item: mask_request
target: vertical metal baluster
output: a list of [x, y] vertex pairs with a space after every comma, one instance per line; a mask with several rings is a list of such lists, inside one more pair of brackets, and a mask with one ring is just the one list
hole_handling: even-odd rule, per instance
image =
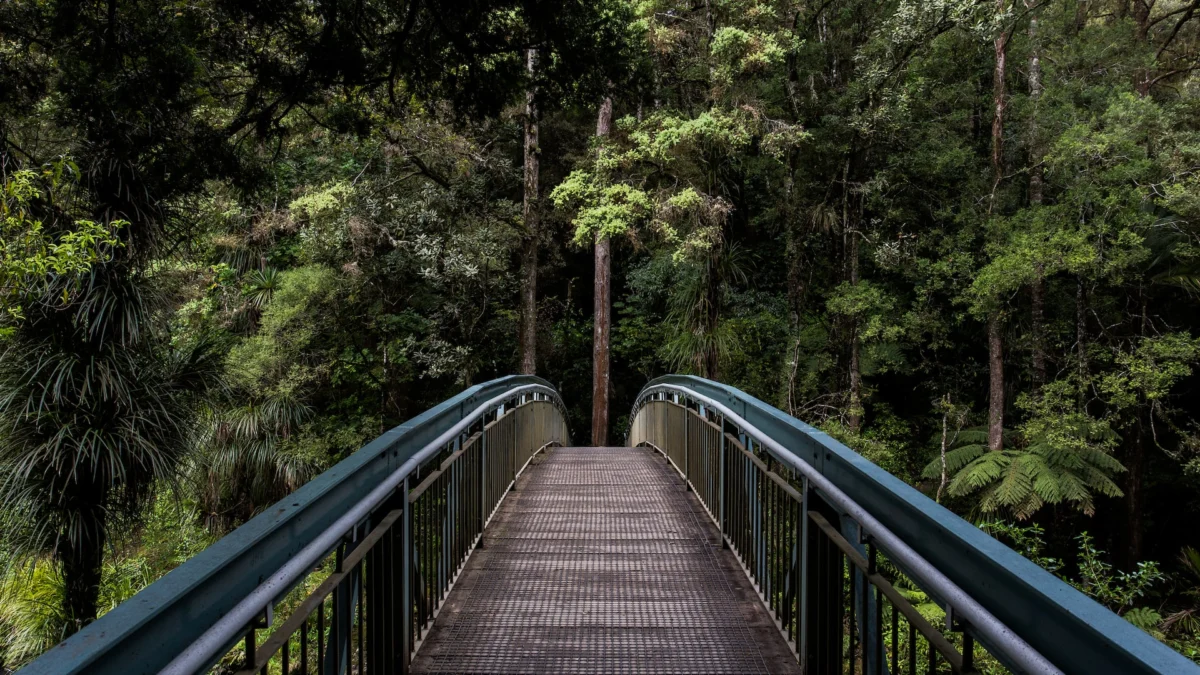
[[908, 645], [909, 671], [910, 675], [916, 675], [917, 671], [917, 654], [916, 633], [915, 626], [908, 620]]
[[[861, 596], [861, 604], [858, 624], [860, 649], [863, 657], [861, 664], [863, 674], [867, 675], [870, 661], [871, 635], [871, 619], [869, 608], [870, 587], [867, 580], [867, 571], [855, 570], [861, 578], [857, 596]], [[862, 529], [860, 525], [860, 539], [862, 536]], [[868, 541], [868, 546], [874, 547]]]
[[719, 467], [718, 471], [720, 502], [718, 509], [718, 523], [721, 536], [721, 548], [727, 548], [726, 537], [727, 530], [726, 515], [726, 505], [727, 499], [726, 490], [727, 486], [726, 473], [726, 448], [724, 426], [724, 419], [721, 417], [718, 441], [719, 447]]
[[962, 672], [968, 673], [974, 670], [973, 660], [974, 656], [974, 643], [973, 636], [964, 628], [962, 635], [963, 643], [962, 655], [963, 659]]
[[436, 499], [431, 502], [437, 514], [437, 523], [433, 531], [438, 540], [435, 552], [437, 564], [435, 573], [434, 590], [430, 607], [430, 622], [442, 597], [442, 592], [445, 587], [446, 569], [447, 560], [449, 556], [448, 549], [449, 542], [448, 531], [449, 522], [447, 516], [450, 494], [447, 481], [447, 474], [443, 473], [435, 482]]
[[[838, 564], [836, 572], [838, 576], [838, 582], [836, 591], [837, 613], [839, 620], [837, 626], [829, 626], [830, 630], [837, 630], [838, 634], [838, 673], [842, 672], [843, 650], [845, 646], [845, 642], [842, 638], [841, 633], [841, 625], [840, 620], [847, 608], [841, 604], [845, 597], [843, 589], [847, 580], [844, 573], [846, 560], [844, 555], [839, 552], [837, 555], [838, 560]], [[827, 541], [826, 544], [827, 549], [833, 545], [833, 541]], [[848, 608], [852, 611], [853, 602]], [[828, 537], [823, 537], [823, 539], [828, 539]]]
[[289, 675], [290, 668], [289, 658], [290, 660], [290, 645], [291, 635], [287, 635], [281, 653], [281, 675]]
[[894, 602], [891, 605], [891, 648], [890, 652], [891, 658], [891, 666], [889, 675], [897, 675], [898, 671], [898, 656], [899, 652], [898, 631], [898, 609]]
[[400, 648], [400, 672], [407, 673], [408, 671], [414, 627], [413, 616], [412, 586], [413, 574], [413, 508], [408, 499], [409, 491], [409, 480], [407, 476], [403, 483], [401, 493], [404, 509], [401, 519], [400, 545], [401, 549], [401, 567], [400, 624], [401, 643]]
[[884, 647], [883, 634], [883, 594], [877, 585], [875, 588], [875, 634], [873, 640], [874, 641], [875, 663], [874, 675], [882, 675], [883, 671], [883, 662]]
[[808, 605], [808, 593], [809, 529], [809, 496], [808, 479], [805, 475], [801, 480], [801, 498], [799, 514], [799, 576], [797, 584], [798, 610], [798, 624], [801, 666], [803, 671], [808, 672], [808, 632], [809, 628]]
[[[868, 555], [868, 569], [863, 573], [862, 594], [862, 612], [861, 616], [863, 655], [863, 673], [869, 672], [873, 675], [879, 675], [878, 659], [882, 632], [880, 621], [880, 604], [876, 601], [874, 617], [871, 613], [870, 603], [872, 587], [869, 577], [877, 572], [877, 550], [872, 539], [868, 539], [867, 543]], [[870, 672], [868, 666], [875, 666]]]
[[[341, 634], [343, 617], [342, 604], [343, 599], [340, 590], [341, 585], [339, 582], [332, 590], [330, 607], [329, 646], [329, 657], [333, 673], [339, 673], [342, 663], [342, 648], [343, 638]], [[342, 572], [341, 555], [343, 548], [340, 543], [335, 551], [335, 572]]]
[[255, 653], [256, 649], [255, 640], [255, 628], [251, 624], [244, 639], [245, 655], [245, 667], [248, 669], [254, 668], [256, 664]]
[[748, 513], [745, 480], [745, 459], [739, 448], [735, 456], [736, 474], [736, 483], [735, 488], [737, 492], [737, 511], [736, 515], [737, 523], [734, 542], [738, 555], [743, 558], [743, 563], [748, 562], [745, 557], [745, 532]]
[[936, 663], [937, 659], [937, 653], [932, 643], [929, 643], [928, 648], [928, 675], [935, 675], [937, 671]]
[[487, 467], [486, 458], [488, 430], [485, 416], [484, 426], [479, 439], [477, 467], [479, 479], [478, 528], [478, 547], [483, 548], [482, 534], [486, 525], [487, 515]]
[[847, 555], [846, 563], [849, 574], [849, 660], [848, 671], [850, 675], [854, 675], [855, 671], [856, 619], [856, 589], [857, 569]]
[[423, 495], [428, 519], [426, 537], [428, 571], [425, 576], [426, 580], [426, 612], [421, 626], [417, 627], [419, 637], [432, 620], [435, 606], [434, 598], [437, 586], [438, 558], [437, 554], [438, 540], [437, 507], [435, 497], [436, 484]]
[[775, 511], [773, 536], [774, 540], [774, 551], [771, 555], [774, 561], [774, 580], [772, 586], [772, 594], [775, 599], [774, 606], [778, 615], [782, 617], [783, 583], [783, 538], [784, 516], [782, 499], [784, 495], [782, 489], [772, 481], [773, 501], [773, 510]]
[[364, 635], [365, 624], [364, 619], [365, 607], [366, 561], [365, 555], [358, 564], [359, 575], [357, 613], [357, 639], [358, 663], [359, 673], [361, 674], [366, 672], [365, 662]]
[[775, 520], [778, 515], [775, 511], [775, 484], [766, 473], [763, 473], [762, 484], [767, 491], [767, 519], [767, 533], [766, 542], [763, 546], [763, 554], [767, 556], [763, 566], [767, 576], [767, 609], [775, 609]]
[[776, 497], [777, 519], [776, 532], [777, 546], [776, 550], [777, 600], [777, 605], [780, 616], [787, 616], [789, 625], [784, 627], [786, 635], [789, 630], [791, 614], [783, 610], [788, 586], [787, 581], [787, 576], [790, 570], [791, 556], [788, 533], [790, 507], [789, 502], [790, 498], [779, 485], [775, 485]]
[[317, 607], [318, 614], [317, 627], [317, 664], [318, 674], [323, 673], [325, 664], [324, 659], [325, 636], [324, 609], [325, 600], [323, 597]]
[[257, 638], [254, 634], [254, 626], [252, 625], [249, 631], [246, 632], [246, 668], [253, 668], [257, 662], [254, 659], [254, 653], [256, 645], [254, 645], [254, 638]]
[[308, 621], [307, 618], [301, 623], [300, 652], [300, 670], [304, 675], [308, 675]]

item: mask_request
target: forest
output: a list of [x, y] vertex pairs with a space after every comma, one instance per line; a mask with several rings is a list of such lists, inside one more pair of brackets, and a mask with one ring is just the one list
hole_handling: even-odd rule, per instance
[[576, 444], [621, 445], [636, 392], [653, 376], [686, 372], [731, 384], [827, 432], [1195, 661], [1200, 662], [1200, 122], [1200, 0], [5, 0], [0, 14], [0, 673], [16, 669], [388, 429], [475, 383], [516, 372], [542, 375], [562, 392]]

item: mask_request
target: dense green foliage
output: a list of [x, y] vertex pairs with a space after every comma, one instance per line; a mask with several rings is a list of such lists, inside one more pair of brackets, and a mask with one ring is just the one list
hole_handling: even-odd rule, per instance
[[[1200, 659], [1200, 411], [1195, 370], [1200, 352], [1200, 18], [1187, 0], [1030, 1], [914, 0], [815, 2], [768, 0], [541, 2], [535, 0], [195, 2], [13, 0], [0, 5], [0, 162], [4, 187], [0, 232], [0, 564], [0, 670], [25, 661], [377, 435], [472, 383], [516, 371], [523, 223], [522, 126], [527, 91], [537, 92], [540, 122], [538, 370], [563, 392], [577, 439], [591, 420], [592, 241], [613, 240], [612, 421], [619, 440], [636, 390], [651, 376], [686, 371], [729, 382], [827, 431], [1191, 657]], [[596, 109], [605, 95], [614, 99], [612, 134], [596, 140]], [[526, 71], [527, 48], [539, 50], [539, 68]]]

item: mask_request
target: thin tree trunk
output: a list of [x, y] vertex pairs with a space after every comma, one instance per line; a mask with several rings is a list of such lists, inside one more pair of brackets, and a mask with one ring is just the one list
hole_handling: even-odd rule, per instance
[[[594, 311], [592, 444], [597, 447], [603, 447], [608, 445], [611, 312], [611, 241], [597, 233], [595, 244]], [[600, 107], [597, 123], [596, 134], [598, 138], [605, 138], [610, 132], [612, 112], [612, 99], [606, 96]]]
[[[988, 441], [989, 451], [1003, 450], [1004, 385], [1001, 312], [999, 306], [992, 311], [988, 319], [989, 385], [989, 426]], [[998, 189], [1003, 176], [1003, 129], [1006, 104], [1006, 89], [1005, 80], [1007, 35], [1002, 31], [994, 40], [995, 61], [994, 68], [994, 114], [992, 128], [992, 154], [991, 158], [994, 180], [990, 209], [994, 208]], [[997, 0], [997, 12], [1003, 14], [1005, 7], [1005, 0]]]
[[942, 431], [940, 449], [941, 471], [939, 487], [938, 488], [935, 501], [940, 504], [944, 490], [948, 484], [947, 453], [949, 439], [948, 434], [948, 417], [950, 413], [949, 404], [949, 394], [944, 399], [947, 403], [946, 409], [943, 416]]
[[1033, 386], [1038, 390], [1045, 384], [1047, 376], [1044, 321], [1045, 288], [1044, 269], [1040, 262], [1035, 268], [1035, 275], [1031, 287], [1031, 304], [1032, 372]]
[[[519, 343], [520, 351], [520, 373], [532, 375], [536, 373], [538, 254], [539, 236], [539, 213], [537, 203], [539, 196], [538, 112], [536, 105], [536, 90], [532, 83], [526, 93], [526, 111], [524, 125], [524, 190], [523, 213], [526, 230], [522, 248], [522, 282], [521, 286]], [[531, 79], [536, 67], [537, 51], [530, 48], [527, 52], [527, 69]]]
[[703, 376], [714, 381], [719, 381], [719, 367], [720, 355], [716, 341], [716, 334], [719, 327], [720, 317], [720, 258], [721, 252], [719, 246], [714, 246], [710, 254], [708, 264], [706, 290], [707, 296], [705, 311], [705, 330], [710, 338], [706, 342], [702, 356]]
[[[1038, 39], [1038, 15], [1033, 6], [1033, 0], [1025, 0], [1026, 7], [1031, 10], [1029, 30], [1030, 48], [1028, 79], [1031, 99], [1034, 108], [1030, 130], [1030, 156], [1029, 201], [1031, 206], [1036, 207], [1043, 203], [1044, 176], [1041, 164], [1043, 155], [1037, 120], [1037, 103], [1042, 93], [1042, 86], [1040, 62], [1040, 47]], [[1044, 266], [1039, 263], [1035, 265], [1035, 274], [1031, 286], [1031, 325], [1033, 386], [1038, 390], [1046, 382], [1046, 356], [1044, 328], [1045, 279]]]
[[791, 152], [789, 156], [788, 176], [785, 187], [785, 255], [787, 262], [787, 287], [789, 311], [789, 327], [794, 332], [799, 329], [804, 288], [803, 277], [801, 234], [798, 227], [794, 196], [796, 152]]
[[1132, 442], [1129, 446], [1129, 452], [1125, 462], [1127, 472], [1125, 478], [1126, 520], [1125, 527], [1126, 531], [1125, 568], [1132, 571], [1142, 556], [1143, 542], [1142, 532], [1143, 528], [1142, 517], [1144, 506], [1143, 488], [1145, 468], [1145, 431], [1142, 417], [1139, 411], [1135, 425]]
[[[848, 425], [851, 431], [858, 432], [861, 428], [863, 417], [861, 363], [860, 357], [861, 343], [859, 336], [857, 319], [852, 319], [850, 329], [851, 336], [850, 343], [849, 384], [850, 390], [850, 408], [848, 418]], [[850, 263], [850, 283], [852, 287], [857, 287], [859, 280], [859, 264], [858, 259], [859, 249], [857, 232], [852, 230], [849, 249]]]
[[[991, 161], [994, 178], [992, 197], [992, 209], [996, 198], [996, 192], [1003, 176], [1002, 164], [1003, 160], [1003, 138], [1004, 120], [1006, 109], [1006, 58], [1007, 36], [1003, 31], [994, 39], [994, 82], [993, 101], [994, 113], [992, 125], [992, 148]], [[997, 10], [1001, 15], [1005, 9], [1005, 0], [997, 0]]]
[[[1142, 556], [1143, 538], [1144, 483], [1146, 458], [1146, 432], [1144, 420], [1145, 415], [1152, 415], [1154, 411], [1147, 406], [1144, 416], [1140, 410], [1136, 411], [1133, 437], [1125, 463], [1127, 471], [1125, 476], [1126, 520], [1127, 556], [1126, 569], [1133, 570]], [[1140, 337], [1144, 340], [1149, 327], [1147, 300], [1144, 287], [1139, 292], [1141, 303]]]
[[995, 451], [1003, 449], [1004, 397], [1003, 352], [1000, 317], [998, 310], [988, 320], [989, 371], [989, 420], [988, 443], [989, 450]]
[[1089, 369], [1087, 351], [1087, 342], [1086, 299], [1084, 285], [1082, 277], [1077, 277], [1076, 302], [1076, 329], [1077, 337], [1076, 344], [1079, 363], [1079, 372], [1082, 379], [1087, 381]]

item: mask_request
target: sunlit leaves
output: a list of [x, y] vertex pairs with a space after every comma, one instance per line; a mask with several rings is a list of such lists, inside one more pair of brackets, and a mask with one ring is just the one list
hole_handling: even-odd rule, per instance
[[5, 177], [0, 205], [0, 308], [15, 320], [23, 317], [23, 305], [41, 296], [42, 300], [67, 305], [82, 282], [82, 277], [94, 264], [107, 260], [121, 244], [116, 232], [129, 223], [121, 220], [99, 223], [92, 220], [51, 215], [48, 223], [44, 214], [54, 214], [56, 200], [62, 199], [60, 192], [68, 190], [77, 173], [70, 161], [60, 160], [37, 171], [28, 169], [14, 171]]

